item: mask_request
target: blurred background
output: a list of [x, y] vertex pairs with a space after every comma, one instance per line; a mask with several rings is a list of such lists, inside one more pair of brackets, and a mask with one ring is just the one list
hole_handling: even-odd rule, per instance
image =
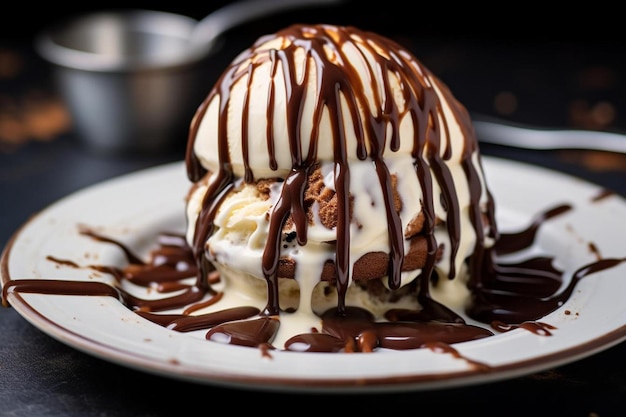
[[[207, 74], [205, 86], [198, 86], [208, 90], [223, 67], [234, 55], [260, 35], [297, 21], [346, 24], [380, 32], [407, 46], [429, 67], [445, 81], [471, 112], [498, 116], [513, 121], [543, 126], [574, 127], [607, 130], [626, 130], [626, 86], [626, 51], [616, 11], [598, 2], [583, 8], [557, 9], [525, 3], [510, 4], [494, 9], [472, 3], [453, 6], [438, 2], [423, 2], [413, 5], [397, 0], [389, 0], [373, 6], [354, 0], [346, 0], [342, 5], [285, 12], [273, 19], [261, 19], [232, 30], [216, 56], [215, 65]], [[72, 127], [72, 121], [61, 103], [48, 96], [51, 92], [47, 67], [30, 49], [33, 36], [45, 28], [68, 17], [96, 10], [131, 8], [155, 9], [177, 13], [200, 19], [229, 1], [223, 0], [204, 2], [178, 1], [156, 7], [153, 2], [139, 1], [124, 5], [96, 0], [70, 8], [49, 2], [34, 8], [31, 3], [15, 4], [13, 12], [0, 14], [0, 147], [6, 152], [26, 142], [51, 140]]]

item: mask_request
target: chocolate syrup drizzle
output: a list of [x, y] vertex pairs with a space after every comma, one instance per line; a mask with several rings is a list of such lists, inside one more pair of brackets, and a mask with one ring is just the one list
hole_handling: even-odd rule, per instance
[[[322, 25], [293, 25], [273, 35], [263, 37], [238, 57], [223, 74], [200, 108], [191, 126], [186, 157], [188, 177], [193, 182], [201, 181], [207, 172], [193, 151], [199, 127], [211, 102], [219, 99], [219, 168], [215, 180], [210, 184], [196, 225], [193, 248], [198, 260], [203, 259], [205, 243], [212, 232], [216, 208], [234, 180], [228, 149], [229, 102], [233, 86], [245, 76], [251, 84], [260, 65], [271, 61], [270, 102], [267, 108], [267, 148], [270, 161], [276, 161], [276, 148], [273, 138], [273, 104], [277, 70], [282, 69], [287, 96], [287, 131], [291, 153], [292, 171], [284, 181], [281, 195], [272, 210], [268, 237], [262, 259], [263, 273], [268, 284], [268, 299], [264, 314], [279, 315], [278, 284], [278, 269], [282, 231], [289, 216], [294, 220], [297, 240], [301, 246], [307, 243], [307, 219], [304, 207], [304, 198], [308, 176], [318, 163], [317, 152], [318, 122], [314, 124], [307, 156], [303, 158], [301, 128], [304, 97], [312, 95], [317, 98], [313, 120], [320, 121], [324, 108], [329, 109], [335, 170], [335, 188], [338, 202], [336, 251], [334, 264], [338, 297], [337, 314], [346, 315], [345, 295], [350, 282], [350, 169], [345, 137], [346, 128], [340, 98], [344, 98], [354, 126], [357, 143], [356, 156], [362, 160], [370, 159], [375, 168], [384, 198], [389, 234], [388, 286], [392, 289], [399, 289], [404, 258], [404, 239], [401, 221], [394, 207], [391, 176], [383, 158], [388, 130], [391, 126], [390, 151], [397, 152], [400, 146], [400, 121], [409, 116], [415, 128], [412, 153], [423, 196], [424, 229], [427, 242], [427, 259], [419, 277], [420, 285], [419, 301], [427, 308], [446, 309], [431, 300], [428, 290], [438, 251], [438, 243], [434, 236], [436, 219], [434, 206], [433, 179], [440, 185], [442, 201], [447, 210], [446, 222], [450, 244], [450, 280], [456, 276], [455, 261], [461, 236], [460, 211], [454, 182], [446, 161], [452, 157], [449, 128], [439, 96], [433, 85], [435, 77], [405, 49], [386, 38], [351, 27], [329, 27]], [[468, 113], [443, 85], [442, 91], [453, 112], [466, 140], [460, 160], [468, 179], [472, 206], [472, 224], [477, 237], [475, 251], [480, 255], [484, 250], [484, 226], [479, 201], [484, 190], [472, 157], [477, 152], [475, 137]], [[360, 87], [363, 76], [352, 66], [342, 47], [347, 42], [358, 43], [372, 58], [369, 62], [369, 91], [373, 92], [379, 114], [370, 111], [369, 99]], [[248, 162], [247, 134], [249, 97], [245, 97], [243, 108], [241, 146], [245, 168], [244, 182], [251, 183], [257, 180]], [[269, 51], [264, 59], [259, 59], [259, 47], [273, 37], [284, 39], [282, 49]], [[303, 80], [295, 80], [295, 53], [303, 51], [306, 57]], [[388, 74], [394, 74], [402, 87], [404, 109], [395, 100]], [[497, 234], [491, 201], [489, 205], [490, 235], [495, 238]], [[317, 74], [316, 92], [310, 92], [308, 78], [311, 73]], [[385, 57], [376, 52], [376, 47], [382, 48], [390, 54]], [[384, 77], [380, 85], [385, 90], [379, 94], [378, 77]]]
[[[510, 264], [502, 261], [503, 255], [520, 252], [533, 245], [538, 229], [546, 222], [573, 209], [565, 203], [538, 214], [527, 228], [513, 233], [500, 233], [496, 227], [493, 198], [480, 182], [480, 173], [472, 158], [479, 151], [468, 114], [444, 86], [440, 86], [466, 139], [461, 161], [470, 188], [470, 218], [477, 236], [473, 255], [469, 261], [470, 278], [468, 284], [471, 297], [465, 315], [488, 325], [493, 329], [466, 324], [463, 317], [431, 298], [429, 290], [434, 271], [438, 244], [434, 235], [435, 222], [433, 180], [440, 185], [451, 247], [450, 254], [451, 271], [445, 279], [455, 278], [454, 259], [460, 239], [460, 216], [454, 183], [445, 161], [451, 157], [449, 131], [440, 100], [432, 85], [434, 76], [400, 46], [384, 38], [352, 28], [339, 28], [331, 37], [323, 26], [294, 25], [277, 34], [290, 42], [285, 48], [269, 52], [273, 73], [282, 68], [288, 93], [288, 126], [292, 166], [270, 218], [270, 232], [262, 258], [263, 273], [268, 284], [267, 303], [263, 310], [245, 305], [204, 314], [193, 313], [220, 300], [222, 294], [212, 285], [221, 278], [204, 254], [204, 244], [213, 231], [213, 220], [223, 198], [235, 185], [226, 136], [228, 121], [226, 113], [232, 85], [243, 76], [255, 77], [254, 64], [242, 67], [238, 64], [255, 54], [255, 45], [246, 51], [226, 70], [197, 113], [191, 127], [186, 158], [188, 178], [197, 183], [208, 174], [193, 151], [199, 125], [212, 99], [219, 94], [219, 168], [209, 185], [196, 226], [193, 243], [190, 247], [181, 233], [161, 233], [155, 248], [145, 262], [121, 243], [84, 227], [79, 231], [86, 237], [119, 247], [128, 259], [125, 266], [88, 265], [84, 266], [50, 256], [48, 260], [69, 268], [87, 268], [114, 276], [115, 284], [42, 279], [8, 279], [2, 288], [3, 305], [8, 306], [8, 294], [35, 293], [114, 297], [141, 317], [178, 332], [205, 330], [207, 339], [263, 349], [279, 349], [271, 344], [281, 322], [279, 309], [277, 272], [280, 253], [280, 236], [289, 215], [293, 218], [298, 244], [306, 245], [307, 225], [303, 199], [309, 173], [317, 163], [317, 141], [313, 139], [304, 159], [300, 143], [301, 104], [309, 82], [291, 79], [295, 48], [303, 48], [308, 58], [306, 65], [317, 65], [317, 121], [324, 105], [330, 110], [332, 128], [338, 213], [335, 267], [338, 305], [322, 315], [322, 330], [293, 336], [283, 349], [306, 352], [371, 352], [377, 348], [402, 349], [429, 348], [438, 351], [454, 352], [450, 344], [492, 336], [496, 332], [520, 328], [548, 337], [555, 328], [538, 320], [561, 306], [570, 296], [579, 281], [590, 274], [616, 266], [626, 259], [601, 259], [583, 266], [570, 277], [554, 267], [551, 255], [531, 257]], [[385, 322], [377, 322], [369, 311], [345, 305], [345, 296], [350, 280], [349, 186], [351, 179], [339, 99], [340, 92], [346, 100], [356, 129], [358, 157], [374, 164], [385, 199], [390, 242], [388, 284], [393, 290], [399, 287], [404, 253], [402, 228], [392, 201], [391, 176], [383, 160], [387, 125], [392, 127], [389, 149], [394, 152], [399, 149], [399, 120], [408, 113], [415, 127], [414, 149], [415, 173], [421, 183], [428, 252], [426, 263], [419, 276], [418, 299], [422, 310], [388, 310]], [[343, 54], [341, 43], [369, 39], [389, 51], [389, 60], [372, 52], [371, 77], [394, 74], [402, 83], [406, 109], [401, 110], [393, 100], [389, 82], [381, 83], [386, 90], [380, 97], [376, 85], [372, 85], [381, 114], [367, 113], [369, 107], [363, 92], [353, 88], [359, 76]], [[143, 300], [121, 289], [124, 280], [153, 289], [165, 295], [158, 299]], [[271, 169], [276, 169], [276, 147], [272, 133], [273, 104], [268, 105], [267, 144]], [[245, 168], [244, 182], [251, 183], [257, 179], [248, 163], [246, 129], [241, 129]], [[486, 240], [483, 216], [487, 216], [488, 234], [497, 243], [492, 247], [483, 246]], [[488, 197], [487, 211], [481, 210], [479, 201], [484, 192]], [[333, 48], [336, 60], [328, 60], [323, 48]], [[183, 307], [181, 314], [161, 313]], [[247, 104], [245, 100], [243, 124], [247, 125]], [[371, 42], [362, 45], [373, 50]], [[364, 109], [364, 118], [356, 109]], [[557, 292], [566, 281], [565, 289]]]
[[[10, 279], [4, 283], [2, 294], [3, 306], [9, 307], [7, 295], [23, 293], [58, 294], [80, 296], [109, 296], [117, 299], [128, 308], [144, 318], [172, 330], [182, 332], [206, 330], [206, 339], [259, 348], [264, 351], [278, 348], [270, 344], [281, 322], [278, 317], [265, 315], [256, 307], [240, 306], [203, 314], [192, 314], [197, 310], [218, 302], [222, 294], [207, 289], [219, 280], [219, 274], [210, 274], [209, 284], [198, 284], [196, 257], [182, 234], [164, 232], [158, 236], [158, 245], [144, 262], [123, 244], [86, 228], [79, 230], [86, 237], [119, 247], [129, 262], [123, 267], [96, 265], [82, 265], [49, 256], [48, 260], [66, 268], [85, 268], [112, 275], [117, 283], [110, 285], [102, 282], [41, 279]], [[483, 272], [470, 283], [471, 298], [464, 314], [489, 326], [497, 333], [522, 328], [541, 336], [551, 336], [556, 327], [538, 320], [561, 306], [570, 296], [580, 280], [594, 273], [620, 265], [626, 258], [605, 258], [583, 265], [569, 277], [554, 267], [551, 256], [532, 256], [513, 263], [502, 263], [500, 254], [526, 250], [526, 246], [519, 247], [517, 241], [533, 245], [537, 230], [546, 222], [571, 210], [569, 205], [560, 205], [539, 214], [528, 227], [519, 231], [503, 234], [495, 246], [485, 251]], [[303, 352], [370, 352], [378, 348], [403, 350], [447, 345], [492, 336], [494, 332], [484, 327], [469, 325], [459, 314], [434, 308], [419, 311], [391, 309], [386, 313], [387, 322], [376, 322], [370, 311], [348, 306], [344, 315], [337, 314], [337, 308], [322, 314], [322, 331], [295, 335], [285, 343], [284, 349]], [[125, 280], [147, 288], [152, 288], [165, 296], [157, 299], [141, 299], [123, 290], [121, 284]], [[184, 308], [182, 313], [172, 314], [159, 312]], [[563, 282], [568, 282], [563, 290], [557, 291]], [[515, 242], [515, 250], [506, 243]]]

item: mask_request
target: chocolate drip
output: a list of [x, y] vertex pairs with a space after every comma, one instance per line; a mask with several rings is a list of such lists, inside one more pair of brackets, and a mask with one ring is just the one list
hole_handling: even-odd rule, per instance
[[497, 320], [491, 323], [491, 327], [498, 331], [503, 332], [507, 332], [518, 328], [522, 328], [526, 330], [530, 331], [536, 334], [546, 336], [550, 336], [553, 334], [549, 331], [554, 329], [555, 331], [556, 327], [547, 323], [536, 321], [526, 321], [519, 324], [507, 324]]
[[7, 282], [3, 287], [3, 300], [12, 292], [21, 293], [56, 294], [71, 295], [94, 296], [110, 296], [125, 301], [124, 293], [116, 288], [105, 283], [97, 282], [85, 282], [65, 280], [50, 280], [28, 279], [21, 279]]
[[594, 202], [598, 202], [613, 196], [617, 194], [613, 190], [603, 189], [598, 193], [598, 194], [593, 197], [591, 201]]
[[436, 321], [417, 321], [375, 322], [371, 313], [360, 308], [348, 307], [344, 313], [340, 315], [336, 310], [332, 309], [326, 312], [322, 317], [324, 333], [313, 333], [294, 336], [285, 343], [286, 350], [314, 352], [331, 352], [343, 349], [353, 352], [370, 352], [379, 347], [397, 350], [403, 350], [420, 348], [429, 343], [438, 342], [449, 344], [492, 336], [492, 332], [480, 327], [467, 325], [463, 323], [448, 323]]
[[279, 320], [274, 317], [265, 316], [247, 320], [233, 321], [217, 325], [209, 330], [206, 335], [206, 339], [223, 343], [233, 344], [242, 346], [255, 347], [268, 344], [274, 337], [280, 325]]
[[[279, 313], [278, 285], [278, 268], [282, 231], [285, 222], [292, 211], [303, 214], [301, 209], [303, 202], [304, 187], [308, 173], [303, 170], [293, 170], [285, 182], [282, 192], [272, 211], [270, 226], [268, 236], [263, 255], [262, 264], [264, 276], [268, 284], [268, 297], [266, 313], [270, 315], [275, 315]], [[300, 244], [306, 243], [306, 219], [302, 216], [294, 216], [296, 227], [296, 235]]]
[[143, 260], [142, 260], [124, 245], [119, 244], [118, 242], [105, 236], [99, 234], [92, 230], [88, 228], [81, 228], [80, 233], [84, 235], [89, 236], [96, 240], [113, 244], [122, 250], [130, 263], [139, 264], [139, 265], [143, 264]]
[[436, 353], [441, 353], [448, 354], [456, 358], [465, 360], [467, 363], [477, 370], [483, 372], [488, 372], [492, 369], [489, 365], [463, 357], [458, 351], [451, 346], [447, 344], [440, 342], [429, 342], [422, 347], [427, 348]]
[[203, 201], [203, 207], [197, 219], [193, 241], [193, 252], [198, 272], [197, 279], [200, 286], [206, 285], [209, 288], [209, 283], [205, 279], [214, 268], [209, 265], [205, 256], [204, 247], [206, 241], [205, 237], [210, 235], [214, 227], [213, 223], [219, 204], [228, 192], [235, 185], [231, 182], [232, 178], [231, 173], [224, 171], [220, 171], [209, 187]]
[[183, 314], [156, 314], [148, 312], [140, 311], [137, 314], [149, 320], [167, 328], [181, 332], [187, 332], [211, 328], [217, 325], [233, 321], [243, 320], [257, 315], [260, 311], [256, 308], [252, 307], [243, 306], [223, 310], [216, 312], [192, 316]]
[[554, 266], [554, 258], [547, 256], [533, 257], [513, 263], [498, 262], [496, 254], [508, 254], [524, 250], [531, 246], [541, 225], [549, 219], [568, 212], [572, 207], [567, 204], [561, 204], [537, 214], [527, 228], [515, 233], [501, 234], [493, 249], [487, 252], [482, 263], [482, 270], [473, 276], [469, 284], [471, 292], [471, 302], [467, 310], [469, 316], [484, 323], [499, 322], [510, 324], [517, 324], [538, 319], [554, 311], [568, 300], [579, 281], [589, 275], [602, 270], [614, 267], [625, 261], [621, 258], [608, 258], [592, 262], [579, 268], [573, 275], [563, 290], [557, 292], [565, 280], [564, 273]]
[[534, 218], [528, 228], [519, 233], [503, 234], [499, 237], [497, 244], [496, 251], [500, 254], [504, 254], [516, 252], [531, 245], [535, 238], [537, 232], [542, 223], [551, 218], [559, 215], [571, 210], [573, 208], [568, 204], [563, 204], [554, 207], [546, 211], [538, 213]]
[[[423, 300], [428, 299], [428, 282], [432, 275], [439, 245], [434, 236], [435, 222], [433, 180], [438, 182], [442, 191], [441, 200], [447, 211], [446, 223], [449, 235], [450, 279], [456, 276], [456, 258], [461, 234], [459, 205], [452, 175], [446, 162], [452, 155], [449, 127], [438, 95], [434, 88], [434, 77], [401, 46], [385, 38], [353, 28], [329, 28], [323, 25], [311, 26], [293, 25], [271, 36], [282, 40], [281, 48], [271, 50], [260, 59], [258, 50], [269, 38], [264, 37], [240, 55], [223, 74], [198, 113], [192, 127], [187, 157], [188, 173], [191, 181], [197, 181], [202, 170], [193, 151], [200, 119], [204, 116], [209, 103], [219, 95], [219, 161], [218, 184], [207, 192], [196, 230], [195, 241], [197, 257], [202, 255], [200, 247], [210, 236], [217, 196], [235, 178], [231, 170], [228, 148], [229, 119], [226, 111], [234, 85], [245, 76], [249, 88], [256, 74], [256, 68], [269, 60], [271, 66], [268, 93], [266, 140], [271, 169], [276, 169], [275, 143], [273, 136], [275, 95], [280, 72], [284, 84], [281, 89], [286, 93], [287, 131], [292, 170], [284, 182], [281, 195], [270, 216], [270, 232], [262, 258], [263, 272], [268, 285], [267, 314], [278, 314], [277, 267], [280, 255], [280, 239], [283, 226], [290, 215], [295, 220], [298, 244], [306, 244], [306, 216], [304, 208], [304, 192], [309, 171], [317, 164], [317, 143], [323, 110], [327, 109], [330, 120], [335, 170], [335, 189], [338, 201], [335, 263], [339, 313], [345, 309], [345, 295], [350, 282], [350, 185], [351, 177], [346, 137], [349, 119], [356, 139], [356, 156], [362, 160], [371, 159], [375, 168], [385, 203], [389, 241], [388, 286], [393, 289], [399, 288], [404, 257], [404, 240], [401, 221], [393, 204], [391, 178], [382, 154], [387, 147], [394, 153], [400, 146], [399, 122], [408, 114], [415, 127], [413, 156], [422, 191], [426, 221], [424, 228], [427, 240], [427, 259], [421, 275]], [[256, 179], [249, 165], [248, 144], [250, 97], [247, 91], [243, 98], [241, 146], [245, 168], [244, 182], [251, 183]], [[462, 156], [474, 203], [478, 204], [482, 188], [471, 158], [476, 149], [468, 145]], [[312, 131], [305, 160], [303, 150], [302, 125], [305, 97], [315, 97]], [[463, 133], [471, 143], [474, 138], [467, 114], [444, 86], [441, 92], [451, 104]], [[369, 77], [364, 77], [350, 62], [356, 58], [347, 56], [343, 45], [354, 42], [360, 45], [351, 52], [361, 54], [370, 72]], [[398, 79], [406, 106], [402, 108], [394, 99], [390, 73]], [[303, 53], [305, 57], [300, 79], [296, 79], [296, 53]], [[482, 229], [481, 217], [476, 213], [473, 219], [476, 231]], [[375, 48], [383, 45], [389, 56], [380, 55]], [[360, 88], [363, 79], [369, 80], [370, 87]], [[314, 85], [308, 81], [312, 73], [316, 76]], [[387, 145], [388, 128], [392, 134]], [[483, 243], [483, 239], [477, 239], [477, 247]], [[312, 84], [317, 91], [307, 91]], [[346, 107], [350, 117], [344, 114]]]

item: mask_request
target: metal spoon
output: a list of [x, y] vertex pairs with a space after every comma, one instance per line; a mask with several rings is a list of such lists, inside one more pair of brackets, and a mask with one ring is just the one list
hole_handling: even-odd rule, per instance
[[475, 115], [473, 123], [478, 140], [485, 143], [535, 150], [545, 150], [568, 149], [590, 150], [626, 153], [626, 135], [610, 132], [573, 129], [560, 130], [509, 124], [505, 122], [491, 120]]

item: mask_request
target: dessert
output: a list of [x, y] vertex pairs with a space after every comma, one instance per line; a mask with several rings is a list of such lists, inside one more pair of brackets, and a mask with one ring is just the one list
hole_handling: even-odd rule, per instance
[[[368, 310], [378, 321], [401, 310], [432, 314], [445, 312], [443, 305], [431, 306], [431, 285], [448, 286], [446, 292], [462, 292], [471, 268], [477, 268], [485, 248], [492, 246], [497, 234], [491, 198], [484, 179], [477, 144], [468, 112], [452, 95], [448, 88], [407, 50], [388, 38], [352, 27], [296, 24], [262, 38], [232, 61], [193, 118], [187, 152], [188, 176], [193, 183], [187, 201], [188, 241], [199, 261], [201, 275], [210, 272], [202, 267], [205, 257], [234, 291], [244, 291], [249, 297], [263, 299], [265, 316], [280, 316], [281, 322], [299, 320], [302, 331], [322, 331], [321, 316], [333, 308], [336, 315], [345, 316], [351, 308]], [[457, 320], [451, 312], [432, 318]], [[449, 281], [459, 281], [455, 288], [445, 285]]]
[[[366, 352], [425, 348], [460, 356], [451, 345], [521, 328], [541, 336], [551, 336], [557, 327], [541, 320], [564, 304], [584, 277], [624, 263], [624, 258], [600, 258], [565, 274], [554, 256], [534, 243], [543, 224], [566, 214], [575, 207], [565, 201], [539, 212], [524, 229], [503, 233], [496, 225], [494, 201], [485, 181], [479, 150], [467, 111], [452, 95], [448, 88], [407, 50], [387, 38], [352, 27], [324, 25], [294, 25], [260, 39], [241, 54], [226, 69], [192, 119], [186, 157], [187, 173], [191, 183], [179, 215], [186, 215], [186, 230], [160, 231], [150, 252], [142, 257], [99, 225], [77, 224], [78, 239], [93, 239], [125, 255], [125, 263], [87, 264], [100, 256], [84, 256], [84, 263], [50, 254], [45, 259], [62, 268], [91, 269], [85, 280], [9, 277], [10, 242], [2, 259], [2, 304], [9, 306], [9, 294], [19, 300], [22, 293], [112, 297], [139, 316], [171, 331], [186, 332], [213, 342], [258, 348], [266, 357], [275, 349], [303, 352]], [[472, 362], [481, 371], [489, 367]]]

